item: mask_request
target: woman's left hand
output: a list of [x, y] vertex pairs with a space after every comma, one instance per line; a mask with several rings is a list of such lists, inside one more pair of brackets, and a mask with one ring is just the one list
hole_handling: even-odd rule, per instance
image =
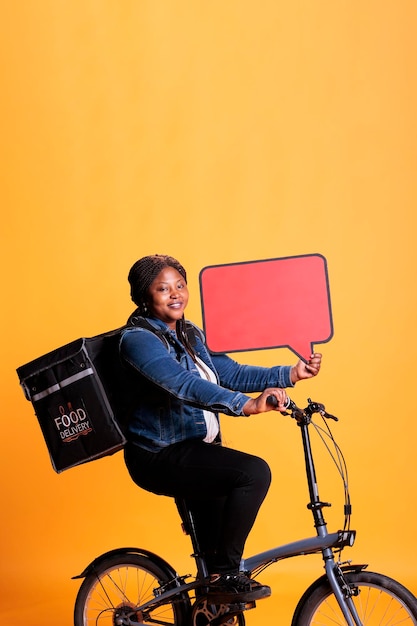
[[313, 353], [307, 363], [301, 360], [300, 359], [296, 365], [292, 367], [291, 372], [291, 379], [294, 384], [301, 380], [311, 378], [315, 376], [319, 373], [321, 365], [322, 354], [318, 353]]

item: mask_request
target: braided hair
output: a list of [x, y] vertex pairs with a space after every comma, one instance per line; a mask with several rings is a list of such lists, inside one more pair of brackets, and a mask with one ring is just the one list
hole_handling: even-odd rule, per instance
[[[143, 257], [134, 263], [129, 272], [128, 276], [128, 280], [130, 284], [130, 290], [132, 301], [137, 305], [139, 314], [143, 317], [149, 317], [150, 313], [147, 304], [148, 291], [153, 281], [161, 271], [167, 267], [171, 267], [178, 271], [187, 283], [186, 271], [179, 261], [170, 256], [156, 254]], [[188, 337], [186, 323], [183, 316], [176, 324], [176, 329], [177, 337], [187, 350], [194, 360], [195, 354]]]

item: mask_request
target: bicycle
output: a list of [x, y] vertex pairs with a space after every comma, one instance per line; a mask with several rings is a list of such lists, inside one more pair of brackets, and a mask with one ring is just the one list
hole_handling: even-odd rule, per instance
[[[397, 581], [383, 574], [368, 571], [365, 564], [352, 565], [350, 561], [341, 562], [342, 549], [354, 545], [356, 531], [350, 529], [351, 508], [346, 465], [342, 452], [333, 437], [328, 421], [339, 419], [325, 411], [325, 405], [312, 401], [309, 397], [307, 408], [301, 409], [290, 399], [284, 415], [290, 415], [300, 428], [310, 501], [307, 506], [312, 513], [316, 535], [306, 538], [242, 559], [241, 570], [253, 578], [273, 563], [300, 555], [322, 553], [325, 573], [309, 586], [297, 604], [292, 620], [292, 626], [336, 625], [373, 626], [417, 625], [417, 599], [410, 591]], [[77, 594], [74, 611], [74, 626], [133, 626], [155, 624], [163, 626], [245, 626], [245, 611], [255, 608], [255, 602], [220, 605], [211, 605], [206, 596], [208, 571], [203, 557], [200, 552], [190, 511], [184, 508], [182, 512], [186, 532], [190, 535], [197, 572], [195, 577], [178, 575], [174, 568], [160, 556], [141, 548], [121, 548], [104, 553], [87, 566], [75, 579], [84, 578]], [[331, 505], [320, 500], [309, 430], [310, 425], [314, 427], [336, 465], [342, 479], [344, 488], [344, 524], [342, 530], [329, 533], [322, 509]], [[312, 418], [316, 414], [321, 416], [325, 427], [317, 425]], [[269, 401], [273, 404], [275, 399], [271, 397]]]

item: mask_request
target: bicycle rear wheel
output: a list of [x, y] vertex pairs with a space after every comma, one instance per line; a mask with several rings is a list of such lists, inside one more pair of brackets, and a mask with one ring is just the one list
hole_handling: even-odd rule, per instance
[[137, 607], [156, 597], [154, 590], [170, 582], [168, 575], [162, 568], [148, 557], [138, 554], [122, 554], [112, 556], [101, 562], [96, 569], [87, 575], [82, 584], [77, 595], [74, 611], [74, 626], [121, 626], [128, 623], [128, 619], [134, 622], [158, 624], [162, 626], [184, 626], [188, 618], [189, 604], [188, 594], [183, 594], [164, 604], [158, 604], [152, 609], [145, 612], [136, 610]]
[[[363, 626], [417, 626], [417, 601], [414, 595], [398, 582], [384, 575], [372, 572], [358, 571], [343, 574], [345, 581], [358, 590], [358, 594], [352, 598], [360, 619]], [[293, 617], [292, 626], [345, 626], [347, 625], [325, 575], [309, 587], [299, 602]]]

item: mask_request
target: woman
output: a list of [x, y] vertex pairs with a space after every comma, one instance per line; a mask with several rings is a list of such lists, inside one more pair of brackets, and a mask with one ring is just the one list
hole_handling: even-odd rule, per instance
[[[132, 479], [141, 487], [149, 491], [185, 500], [193, 515], [200, 547], [206, 559], [209, 573], [208, 586], [210, 600], [214, 603], [255, 600], [269, 595], [271, 589], [238, 572], [245, 542], [270, 485], [271, 476], [268, 465], [260, 458], [221, 446], [218, 412], [233, 416], [247, 416], [273, 410], [267, 402], [267, 396], [274, 395], [277, 401], [276, 411], [284, 411], [287, 398], [285, 390], [300, 380], [314, 377], [320, 370], [321, 354], [314, 353], [307, 364], [301, 361], [294, 366], [278, 366], [267, 368], [240, 365], [225, 355], [211, 354], [205, 344], [202, 332], [185, 320], [184, 313], [189, 297], [185, 270], [177, 260], [164, 254], [142, 257], [133, 265], [128, 276], [132, 299], [138, 308], [130, 319], [131, 326], [123, 332], [120, 347], [121, 356], [134, 374], [134, 402], [128, 428], [128, 443], [125, 450], [125, 461]], [[134, 325], [136, 316], [144, 317], [155, 331]], [[253, 392], [259, 393], [255, 399], [245, 394]]]

